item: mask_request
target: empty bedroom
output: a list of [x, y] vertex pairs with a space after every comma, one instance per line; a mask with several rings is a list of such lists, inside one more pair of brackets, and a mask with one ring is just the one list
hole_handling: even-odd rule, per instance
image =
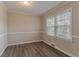
[[35, 1], [28, 0], [24, 1], [0, 1], [0, 57], [79, 57], [79, 1]]

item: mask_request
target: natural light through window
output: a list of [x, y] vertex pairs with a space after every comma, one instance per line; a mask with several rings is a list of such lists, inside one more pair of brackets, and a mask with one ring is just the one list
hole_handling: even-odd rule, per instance
[[53, 36], [55, 33], [55, 18], [52, 16], [51, 16], [47, 18], [47, 32], [48, 34]]
[[73, 38], [71, 36], [72, 32], [71, 34], [71, 19], [72, 15], [71, 17], [72, 13], [70, 9], [69, 9], [64, 12], [60, 13], [55, 16], [51, 16], [47, 18], [47, 31], [48, 35], [59, 37], [60, 38], [69, 39]]

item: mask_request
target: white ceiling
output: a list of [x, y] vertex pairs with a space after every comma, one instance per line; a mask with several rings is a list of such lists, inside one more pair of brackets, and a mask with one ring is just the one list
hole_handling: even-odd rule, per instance
[[15, 12], [22, 13], [30, 15], [35, 15], [40, 16], [41, 15], [50, 9], [54, 7], [60, 3], [62, 2], [60, 1], [33, 1], [31, 4], [31, 6], [26, 6], [28, 5], [21, 4], [21, 1], [7, 1], [3, 3], [7, 4], [6, 5], [8, 9], [8, 11]]

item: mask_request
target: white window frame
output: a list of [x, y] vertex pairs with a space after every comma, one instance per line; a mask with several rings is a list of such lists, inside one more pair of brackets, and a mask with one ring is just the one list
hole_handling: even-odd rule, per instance
[[[65, 37], [60, 37], [56, 36], [56, 38], [58, 38], [68, 41], [72, 42], [72, 8], [70, 8], [66, 10], [61, 13], [57, 14], [58, 15], [66, 12], [69, 11], [71, 12], [70, 23], [70, 31], [69, 29], [70, 33], [71, 39], [63, 38]], [[56, 28], [56, 30], [57, 30], [57, 29]]]
[[[69, 8], [65, 10], [64, 11], [59, 13], [54, 16], [51, 16], [55, 18], [55, 23], [54, 28], [55, 26], [54, 38], [55, 36], [58, 40], [59, 38], [65, 40], [69, 42], [69, 41], [72, 42], [72, 12], [72, 8]], [[57, 28], [56, 23], [56, 16], [63, 13], [68, 12], [66, 11], [70, 11], [71, 13], [70, 17], [71, 15], [70, 20], [70, 28], [69, 32], [70, 30], [70, 35], [71, 39], [67, 39], [63, 37], [58, 37], [56, 34], [57, 29], [56, 26]], [[49, 35], [48, 32], [47, 34]], [[52, 36], [51, 34], [50, 36]]]

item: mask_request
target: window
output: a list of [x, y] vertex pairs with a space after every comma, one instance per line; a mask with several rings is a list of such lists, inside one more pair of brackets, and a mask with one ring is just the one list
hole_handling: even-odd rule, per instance
[[59, 37], [69, 39], [71, 39], [71, 13], [72, 12], [68, 11], [66, 12], [65, 12], [56, 16], [56, 36]]
[[60, 14], [55, 15], [57, 16], [52, 16], [47, 18], [47, 33], [50, 35], [52, 35], [60, 38], [71, 39], [71, 14], [72, 16], [71, 11], [69, 8], [68, 10]]
[[48, 35], [52, 35], [53, 37], [55, 30], [55, 21], [54, 17], [50, 16], [52, 17], [48, 17], [47, 20], [47, 33]]

